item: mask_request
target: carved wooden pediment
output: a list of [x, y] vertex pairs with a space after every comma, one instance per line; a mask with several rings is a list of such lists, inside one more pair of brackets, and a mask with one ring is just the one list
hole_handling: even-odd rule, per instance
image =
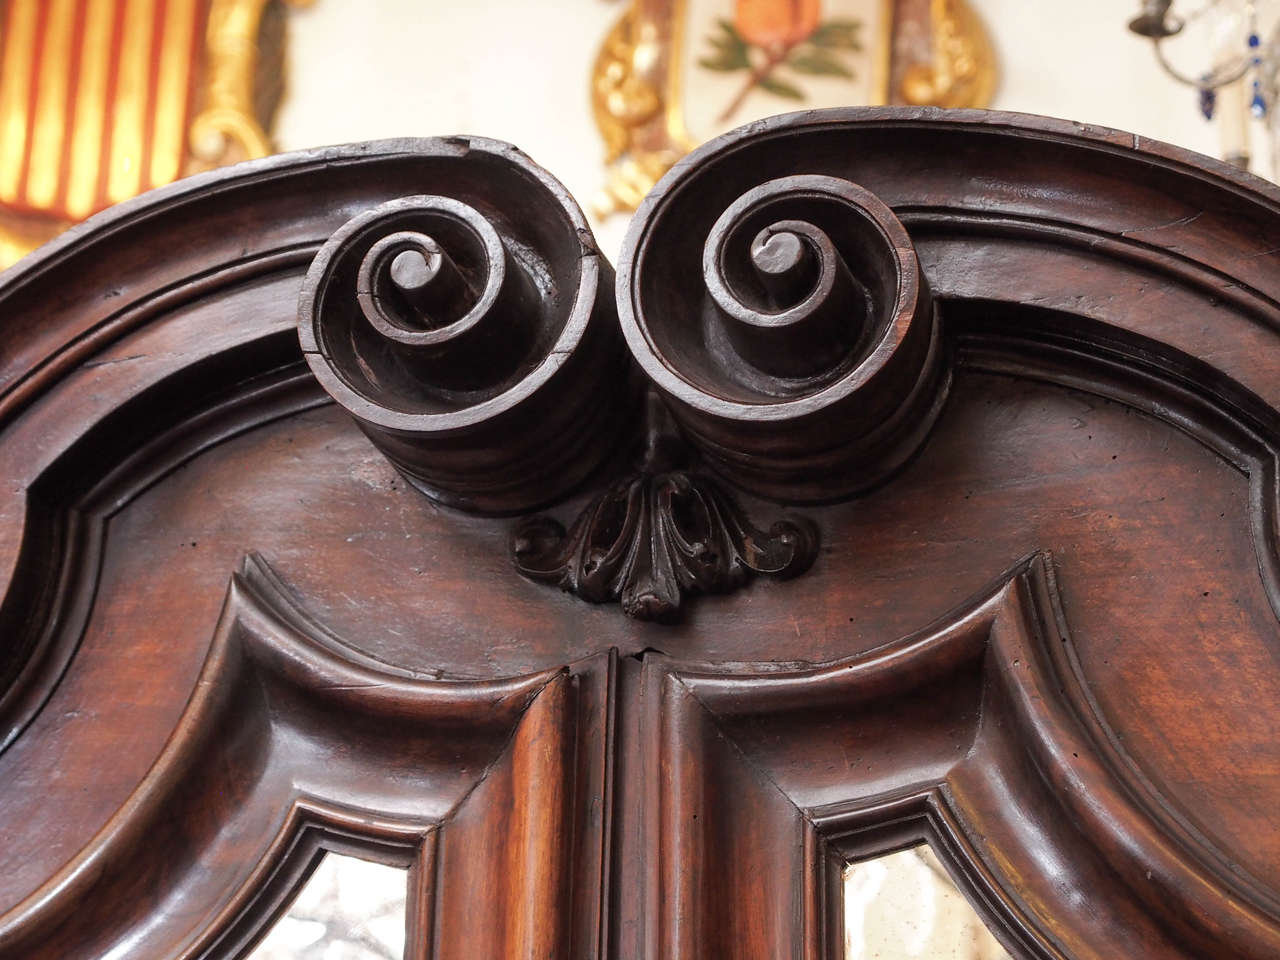
[[1009, 953], [1023, 958], [1280, 956], [1280, 589], [1275, 511], [1280, 420], [1280, 192], [1222, 164], [1117, 132], [999, 113], [868, 108], [793, 114], [739, 129], [684, 158], [641, 205], [614, 273], [572, 197], [518, 149], [476, 137], [386, 141], [270, 158], [181, 182], [107, 210], [0, 277], [0, 567], [6, 577], [0, 619], [0, 958], [244, 957], [326, 851], [348, 851], [410, 869], [407, 957], [761, 958], [841, 957], [840, 873], [847, 862], [927, 841]]

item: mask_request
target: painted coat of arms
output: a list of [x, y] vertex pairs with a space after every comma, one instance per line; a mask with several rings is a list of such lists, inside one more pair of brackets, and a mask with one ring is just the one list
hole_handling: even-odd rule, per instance
[[304, 5], [310, 0], [0, 0], [0, 269], [70, 225], [110, 205], [199, 170], [268, 153], [271, 148], [266, 131], [274, 105], [278, 56], [259, 56], [280, 46], [282, 7]]
[[963, 106], [987, 106], [994, 88], [995, 62], [986, 32], [965, 0], [634, 0], [604, 40], [592, 75], [594, 117], [606, 144], [607, 182], [597, 213], [633, 209], [671, 164], [699, 143], [751, 120], [799, 108], [898, 103]]

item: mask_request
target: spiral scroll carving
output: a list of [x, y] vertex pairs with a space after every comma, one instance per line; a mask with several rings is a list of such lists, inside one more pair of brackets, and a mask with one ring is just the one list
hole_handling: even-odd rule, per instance
[[[891, 210], [870, 192], [842, 177], [814, 174], [782, 176], [743, 190], [740, 182], [751, 165], [727, 162], [722, 171], [700, 153], [678, 167], [672, 179], [643, 205], [627, 237], [618, 277], [619, 316], [631, 350], [649, 379], [666, 395], [685, 433], [714, 469], [745, 489], [778, 499], [812, 502], [844, 498], [878, 484], [915, 451], [940, 409], [950, 380], [935, 308], [909, 236]], [[701, 276], [681, 268], [688, 262], [701, 262]]]
[[[392, 200], [355, 216], [328, 238], [310, 268], [299, 303], [299, 341], [316, 378], [415, 487], [440, 502], [478, 513], [517, 514], [561, 501], [610, 456], [648, 436], [644, 464], [626, 479], [612, 479], [569, 529], [537, 516], [519, 524], [511, 551], [518, 571], [596, 602], [615, 600], [634, 618], [673, 620], [687, 594], [729, 592], [759, 573], [787, 578], [807, 570], [816, 555], [817, 531], [803, 521], [784, 521], [768, 531], [753, 526], [712, 473], [749, 493], [796, 503], [840, 500], [878, 485], [918, 449], [944, 403], [951, 376], [937, 313], [909, 236], [888, 206], [820, 158], [820, 173], [796, 173], [808, 160], [785, 155], [763, 165], [730, 160], [736, 140], [753, 140], [748, 128], [691, 155], [641, 207], [624, 246], [612, 304], [609, 266], [597, 252], [582, 214], [558, 184], [511, 147], [487, 141], [441, 141], [426, 193]], [[684, 449], [677, 466], [660, 452]], [[642, 389], [650, 399], [638, 417]]]
[[371, 440], [417, 488], [436, 500], [479, 513], [517, 513], [558, 499], [585, 477], [611, 449], [629, 405], [631, 378], [612, 303], [610, 267], [596, 250], [583, 215], [560, 185], [510, 146], [472, 139], [461, 152], [453, 141], [442, 141], [430, 185], [438, 192], [395, 199], [352, 218], [327, 240], [310, 267], [299, 304], [299, 336], [305, 356], [322, 386], [351, 413]]

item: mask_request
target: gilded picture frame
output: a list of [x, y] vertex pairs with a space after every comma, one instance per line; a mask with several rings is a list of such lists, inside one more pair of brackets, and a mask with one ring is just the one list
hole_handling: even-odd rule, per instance
[[198, 171], [268, 154], [273, 149], [267, 131], [281, 85], [279, 49], [283, 8], [308, 6], [307, 0], [0, 0], [0, 269], [7, 266], [73, 224], [124, 199]]
[[[592, 113], [605, 145], [606, 181], [595, 206], [598, 216], [633, 210], [667, 169], [694, 146], [732, 127], [766, 115], [809, 107], [894, 103], [956, 107], [988, 107], [995, 89], [997, 73], [991, 39], [967, 0], [632, 0], [606, 36], [596, 57], [591, 78]], [[737, 93], [726, 100], [726, 92], [735, 81]]]

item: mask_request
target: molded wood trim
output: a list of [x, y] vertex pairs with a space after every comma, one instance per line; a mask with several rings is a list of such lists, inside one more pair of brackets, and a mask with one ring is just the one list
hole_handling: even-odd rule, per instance
[[879, 855], [920, 839], [933, 841], [1011, 952], [1035, 957], [1268, 957], [1280, 950], [1276, 905], [1260, 885], [1243, 878], [1227, 854], [1187, 828], [1127, 755], [1098, 713], [1081, 680], [1056, 596], [1051, 560], [1036, 554], [1002, 577], [991, 590], [925, 630], [850, 660], [802, 668], [747, 663], [730, 669], [653, 657], [646, 663], [649, 751], [649, 918], [646, 957], [671, 959], [714, 956], [818, 958], [837, 948], [842, 917], [833, 883], [817, 881], [852, 857]]
[[[322, 847], [346, 851], [411, 868], [409, 939], [422, 958], [489, 956], [595, 956], [603, 884], [602, 833], [604, 722], [580, 712], [607, 704], [608, 660], [505, 680], [467, 681], [413, 675], [347, 648], [305, 614], [262, 560], [251, 556], [233, 578], [213, 645], [184, 716], [146, 779], [95, 840], [42, 888], [0, 919], [0, 956], [69, 957], [86, 938], [127, 948], [131, 957], [222, 957], [248, 950], [306, 878]], [[578, 797], [594, 798], [593, 828]]]

